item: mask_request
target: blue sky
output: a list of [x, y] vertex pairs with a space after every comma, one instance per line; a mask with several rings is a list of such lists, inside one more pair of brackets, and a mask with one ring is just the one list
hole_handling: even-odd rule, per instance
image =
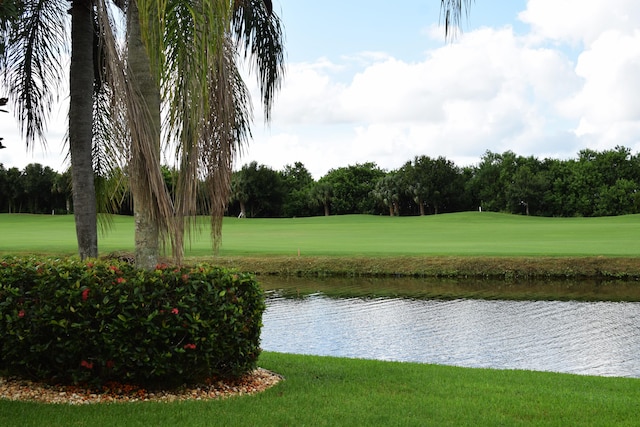
[[[457, 39], [451, 43], [444, 41], [439, 0], [405, 0], [401, 2], [355, 0], [343, 1], [274, 0], [274, 9], [281, 17], [285, 28], [288, 72], [274, 105], [272, 122], [264, 124], [257, 92], [254, 96], [254, 137], [236, 163], [238, 167], [253, 160], [277, 169], [300, 160], [318, 179], [331, 169], [370, 161], [389, 171], [420, 155], [443, 156], [461, 166], [477, 164], [485, 151], [501, 152], [511, 150], [523, 156], [573, 158], [583, 148], [601, 150], [623, 145], [637, 152], [640, 146], [640, 3], [635, 0], [501, 0], [477, 0], [472, 4], [469, 17]], [[10, 148], [0, 151], [0, 161], [7, 167], [22, 167], [31, 162], [40, 162], [61, 171], [65, 166], [60, 142], [64, 134], [66, 107], [63, 103], [53, 114], [47, 155], [37, 147], [28, 154], [18, 136], [16, 123], [9, 114], [0, 115], [0, 132]], [[255, 94], [253, 77], [246, 82]]]

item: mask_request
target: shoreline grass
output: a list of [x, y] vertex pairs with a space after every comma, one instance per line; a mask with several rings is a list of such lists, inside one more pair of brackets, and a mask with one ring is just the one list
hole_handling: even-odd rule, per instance
[[0, 426], [147, 426], [151, 425], [218, 426], [344, 426], [367, 425], [404, 426], [514, 425], [559, 426], [571, 425], [598, 426], [636, 426], [640, 397], [638, 379], [584, 376], [530, 371], [478, 369], [420, 364], [284, 354], [267, 352], [261, 356], [260, 366], [280, 373], [286, 379], [263, 393], [217, 401], [189, 401], [170, 403], [147, 402], [126, 404], [66, 405], [51, 405], [23, 402], [0, 401]]
[[[640, 280], [640, 258], [597, 256], [599, 257], [528, 257], [438, 256], [424, 257], [408, 256], [364, 257], [292, 256], [222, 256], [213, 259], [217, 265], [236, 268], [259, 275], [295, 276], [300, 277], [400, 277], [478, 279], [507, 280], [560, 280], [569, 279], [618, 280], [633, 281]], [[206, 261], [204, 258], [193, 257], [188, 262]]]

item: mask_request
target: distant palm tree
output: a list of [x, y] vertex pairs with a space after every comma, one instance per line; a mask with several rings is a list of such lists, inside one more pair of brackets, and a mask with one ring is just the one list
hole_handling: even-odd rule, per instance
[[310, 194], [310, 201], [312, 206], [316, 206], [318, 204], [322, 204], [324, 211], [324, 216], [330, 216], [330, 209], [331, 201], [333, 197], [333, 189], [332, 185], [328, 182], [321, 179], [312, 186]]

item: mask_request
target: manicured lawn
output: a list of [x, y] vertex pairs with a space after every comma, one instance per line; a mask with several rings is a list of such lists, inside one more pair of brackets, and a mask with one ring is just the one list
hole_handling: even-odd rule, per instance
[[[637, 415], [640, 411], [640, 382], [636, 379], [590, 377], [538, 372], [506, 371], [265, 353], [261, 357], [259, 365], [284, 375], [285, 381], [264, 393], [221, 401], [194, 401], [175, 403], [144, 403], [76, 406], [0, 401], [0, 426], [321, 426], [388, 425], [392, 426], [527, 425], [556, 426], [577, 425], [610, 426], [638, 425]], [[329, 258], [353, 258], [446, 256], [459, 257], [626, 257], [632, 264], [640, 253], [640, 215], [608, 218], [538, 218], [474, 212], [434, 216], [392, 218], [360, 215], [322, 218], [271, 219], [224, 219], [222, 254], [232, 265], [237, 258], [279, 256]], [[0, 214], [0, 254], [23, 254], [74, 255], [76, 250], [73, 216], [41, 216]], [[131, 251], [133, 247], [133, 221], [131, 217], [113, 217], [113, 228], [100, 238], [100, 252], [104, 254], [114, 251]], [[212, 253], [205, 224], [203, 233], [195, 238], [187, 256], [208, 257]]]
[[[247, 219], [225, 218], [220, 256], [264, 256], [268, 255], [311, 256], [424, 256], [598, 256], [635, 257], [640, 255], [640, 215], [598, 218], [543, 218], [491, 213], [470, 212], [420, 217], [391, 217], [358, 215], [284, 219]], [[72, 216], [44, 216], [0, 214], [0, 253], [26, 253], [75, 254], [75, 231]], [[129, 251], [133, 250], [133, 218], [115, 216], [110, 231], [100, 234], [99, 247], [102, 254], [120, 250]], [[203, 218], [203, 230], [193, 238], [186, 256], [209, 256], [212, 252], [208, 230], [208, 220]]]
[[72, 406], [0, 401], [0, 425], [5, 426], [314, 426], [492, 426], [498, 425], [573, 426], [638, 426], [637, 414], [640, 409], [640, 382], [636, 379], [606, 378], [522, 371], [502, 371], [413, 364], [265, 353], [261, 358], [260, 365], [284, 375], [286, 380], [264, 393], [221, 401], [192, 401], [176, 403], [144, 403]]

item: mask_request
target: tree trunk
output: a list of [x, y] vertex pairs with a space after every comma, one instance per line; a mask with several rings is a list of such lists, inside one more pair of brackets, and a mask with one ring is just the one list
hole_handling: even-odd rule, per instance
[[326, 202], [324, 204], [324, 215], [328, 217], [330, 214], [329, 204], [330, 203]]
[[71, 8], [72, 22], [71, 37], [72, 53], [70, 67], [69, 143], [70, 155], [72, 168], [72, 191], [78, 250], [81, 259], [98, 257], [97, 228], [97, 213], [92, 154], [93, 92], [94, 75], [93, 50], [93, 25], [91, 4], [90, 0], [74, 0]]
[[425, 214], [424, 204], [423, 204], [422, 200], [419, 199], [418, 203], [419, 207], [420, 216], [424, 216]]
[[[153, 195], [144, 193], [149, 192], [147, 179], [148, 175], [143, 168], [158, 166], [148, 164], [141, 157], [141, 152], [135, 147], [149, 142], [157, 153], [159, 164], [160, 148], [160, 94], [158, 85], [151, 67], [151, 62], [141, 36], [140, 20], [136, 1], [131, 1], [128, 10], [128, 65], [136, 95], [141, 96], [141, 105], [148, 111], [149, 117], [147, 136], [151, 141], [133, 141], [129, 168], [135, 224], [135, 257], [137, 266], [147, 270], [152, 269], [157, 265], [160, 245], [159, 226], [154, 216], [157, 207], [152, 206], [154, 199]], [[141, 133], [133, 133], [132, 138], [141, 138]]]

